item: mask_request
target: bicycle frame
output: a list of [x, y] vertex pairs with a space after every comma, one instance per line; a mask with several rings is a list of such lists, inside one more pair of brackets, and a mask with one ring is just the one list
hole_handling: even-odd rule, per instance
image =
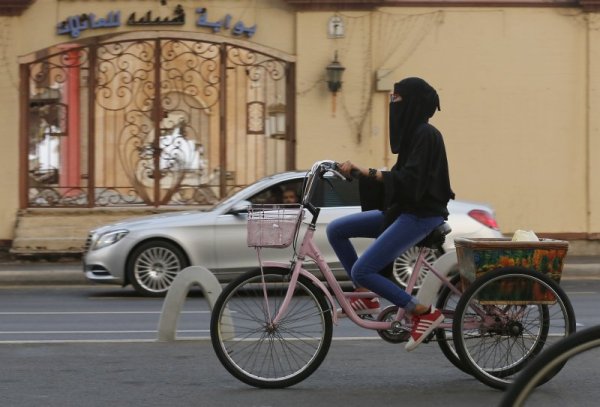
[[[315, 283], [324, 293], [329, 300], [333, 310], [335, 306], [332, 295], [323, 283], [311, 273], [302, 268], [304, 260], [307, 256], [315, 261], [327, 283], [331, 288], [334, 296], [346, 314], [355, 324], [366, 329], [377, 330], [386, 330], [391, 329], [394, 323], [402, 320], [405, 316], [404, 308], [399, 308], [393, 321], [373, 321], [360, 318], [349, 304], [348, 297], [372, 298], [378, 295], [372, 292], [344, 292], [315, 243], [313, 238], [315, 230], [314, 225], [310, 225], [303, 238], [291, 276], [289, 289], [279, 310], [272, 323], [277, 324], [289, 305], [299, 275], [305, 276]], [[418, 276], [424, 267], [430, 271], [455, 293], [460, 296], [462, 292], [452, 285], [447, 277], [438, 272], [425, 258], [429, 248], [421, 248], [407, 287], [407, 292], [412, 292]], [[265, 266], [287, 267], [286, 263], [265, 262]], [[439, 328], [451, 328], [451, 323], [444, 323]], [[337, 324], [337, 313], [333, 313], [334, 321]]]
[[[307, 277], [323, 292], [330, 302], [332, 311], [336, 309], [332, 295], [324, 284], [317, 277], [301, 267], [307, 256], [315, 262], [344, 312], [352, 322], [363, 328], [373, 330], [388, 330], [399, 326], [399, 324], [406, 316], [405, 310], [399, 307], [393, 321], [377, 321], [360, 318], [353, 309], [348, 301], [348, 297], [372, 298], [378, 295], [370, 291], [364, 292], [344, 292], [314, 241], [314, 235], [316, 228], [316, 215], [312, 219], [303, 237], [292, 272], [288, 290], [280, 308], [270, 324], [277, 325], [289, 306], [299, 275]], [[406, 292], [412, 293], [418, 277], [424, 267], [436, 276], [453, 292], [459, 296], [463, 293], [451, 284], [450, 280], [425, 259], [429, 247], [421, 247], [418, 257], [407, 285]], [[309, 200], [315, 173], [323, 161], [315, 164], [309, 173], [309, 178], [302, 204], [306, 204]], [[263, 266], [271, 266], [287, 268], [290, 264], [273, 262], [265, 262]], [[441, 323], [440, 328], [445, 329], [452, 327], [452, 323]], [[476, 308], [476, 312], [486, 319], [485, 312]], [[333, 312], [333, 320], [337, 325], [337, 312]], [[474, 323], [472, 327], [468, 325], [467, 329], [475, 328], [478, 324]], [[271, 315], [270, 308], [266, 311]]]

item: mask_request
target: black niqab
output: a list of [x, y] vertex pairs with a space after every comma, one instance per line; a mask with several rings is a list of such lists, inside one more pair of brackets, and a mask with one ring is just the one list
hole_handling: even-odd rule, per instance
[[411, 144], [411, 138], [418, 126], [428, 121], [440, 107], [439, 97], [434, 88], [421, 78], [407, 78], [394, 85], [394, 93], [401, 96], [401, 101], [390, 103], [389, 112], [389, 128], [390, 146], [393, 153], [398, 154], [407, 146]]

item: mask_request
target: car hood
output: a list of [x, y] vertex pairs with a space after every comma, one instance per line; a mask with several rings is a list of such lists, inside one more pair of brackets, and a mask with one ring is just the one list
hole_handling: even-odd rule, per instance
[[126, 229], [132, 231], [149, 228], [159, 228], [164, 225], [172, 226], [185, 225], [192, 225], [203, 224], [205, 220], [212, 219], [215, 215], [210, 211], [205, 211], [195, 210], [193, 211], [169, 212], [153, 215], [142, 216], [129, 218], [110, 224], [104, 225], [93, 230], [92, 233], [104, 233], [111, 230], [122, 229]]

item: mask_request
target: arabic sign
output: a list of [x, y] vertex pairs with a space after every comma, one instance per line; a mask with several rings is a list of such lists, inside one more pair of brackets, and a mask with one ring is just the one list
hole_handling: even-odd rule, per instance
[[[63, 21], [57, 24], [57, 35], [69, 35], [73, 38], [78, 38], [83, 30], [121, 27], [121, 11], [110, 11], [104, 18], [98, 17], [92, 13], [85, 13], [68, 17]], [[256, 33], [257, 25], [247, 26], [241, 21], [232, 24], [233, 18], [229, 13], [222, 17], [222, 18], [210, 21], [207, 9], [202, 7], [194, 9], [198, 17], [195, 22], [195, 26], [209, 28], [215, 33], [224, 30], [231, 30], [232, 35], [252, 37]], [[159, 16], [154, 17], [151, 10], [137, 17], [136, 12], [131, 13], [125, 22], [126, 26], [184, 26], [186, 21], [185, 11], [181, 5], [176, 5], [172, 16], [165, 17]]]
[[118, 27], [120, 26], [120, 11], [115, 12], [111, 11], [106, 18], [96, 18], [95, 14], [92, 13], [88, 14], [83, 14], [75, 16], [70, 16], [65, 20], [57, 25], [57, 32], [59, 35], [66, 34], [70, 34], [72, 38], [77, 38], [83, 30], [92, 29]]
[[159, 17], [153, 18], [151, 11], [147, 11], [144, 15], [137, 19], [136, 18], [136, 12], [131, 13], [127, 21], [127, 25], [185, 25], [185, 12], [181, 5], [177, 5], [174, 11], [174, 15], [172, 18], [168, 17], [163, 18]]
[[[200, 15], [196, 23], [197, 26], [208, 27], [212, 28], [215, 33], [221, 30], [221, 28], [230, 29], [231, 25], [232, 16], [228, 14], [221, 19], [213, 22], [208, 22], [207, 10], [204, 8], [197, 8], [196, 13]], [[250, 27], [246, 27], [243, 22], [237, 21], [233, 27], [232, 34], [238, 36], [245, 34], [250, 38], [256, 31], [256, 25]]]

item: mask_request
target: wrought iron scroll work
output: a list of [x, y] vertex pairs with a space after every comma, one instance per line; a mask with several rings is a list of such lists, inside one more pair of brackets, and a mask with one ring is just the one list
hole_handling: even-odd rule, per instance
[[[220, 191], [234, 190], [266, 174], [266, 162], [278, 162], [267, 150], [269, 106], [285, 102], [287, 62], [253, 50], [225, 43], [173, 38], [142, 38], [138, 40], [97, 42], [86, 46], [54, 47], [41, 59], [29, 64], [29, 155], [34, 156], [42, 138], [54, 137], [59, 144], [56, 168], [48, 167], [46, 174], [39, 165], [30, 164], [29, 192], [28, 205], [32, 207], [120, 206], [133, 205], [191, 205], [216, 203]], [[80, 137], [80, 183], [67, 184], [59, 177], [64, 165], [64, 143], [70, 137]], [[73, 72], [77, 72], [81, 114], [79, 126], [68, 125], [68, 94]], [[241, 152], [234, 137], [255, 137], [244, 141], [245, 156], [253, 156], [254, 165], [234, 159]], [[228, 77], [235, 72], [241, 80], [233, 83], [220, 76], [225, 72]], [[222, 172], [227, 182], [227, 188], [220, 186]], [[54, 95], [54, 99], [43, 100], [45, 93]], [[221, 95], [229, 95], [230, 101], [222, 100]], [[222, 90], [234, 84], [240, 88]], [[222, 134], [227, 134], [227, 141], [223, 142]]]

